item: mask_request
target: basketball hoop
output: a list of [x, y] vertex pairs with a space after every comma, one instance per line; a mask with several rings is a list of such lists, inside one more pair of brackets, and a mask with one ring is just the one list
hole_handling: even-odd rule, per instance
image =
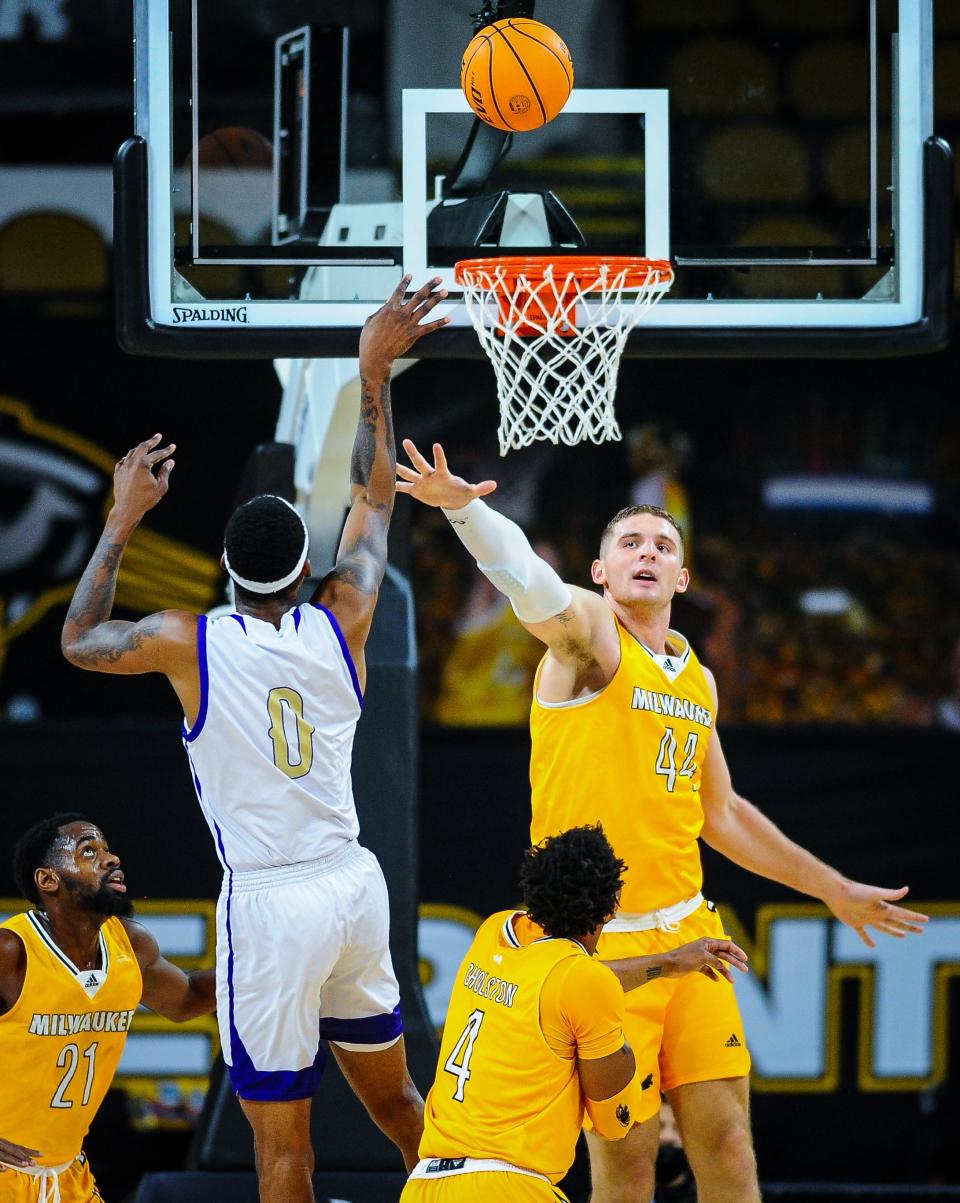
[[494, 367], [501, 412], [499, 435], [501, 455], [540, 440], [573, 445], [588, 439], [596, 443], [622, 438], [613, 407], [619, 361], [630, 330], [665, 293], [673, 282], [673, 267], [666, 261], [627, 257], [575, 256], [554, 257], [504, 257], [464, 260], [455, 264], [455, 278], [463, 287], [465, 305], [482, 344]]

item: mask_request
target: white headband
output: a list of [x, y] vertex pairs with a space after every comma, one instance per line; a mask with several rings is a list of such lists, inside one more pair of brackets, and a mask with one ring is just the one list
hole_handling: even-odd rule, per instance
[[294, 582], [302, 570], [307, 558], [309, 539], [307, 528], [301, 515], [292, 504], [285, 499], [276, 495], [264, 495], [273, 497], [286, 505], [295, 513], [303, 528], [304, 542], [302, 551], [294, 568], [284, 577], [272, 582], [255, 582], [241, 576], [231, 567], [225, 546], [223, 552], [225, 568], [234, 582], [246, 590], [261, 594], [268, 594], [280, 591]]

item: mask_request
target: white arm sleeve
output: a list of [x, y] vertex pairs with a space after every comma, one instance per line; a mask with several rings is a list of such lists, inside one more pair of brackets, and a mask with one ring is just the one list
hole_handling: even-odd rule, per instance
[[569, 607], [572, 601], [571, 589], [546, 562], [536, 555], [522, 530], [514, 522], [488, 507], [481, 498], [476, 498], [460, 510], [442, 510], [461, 541], [476, 560], [481, 571], [509, 599], [518, 618], [527, 624], [544, 622]]

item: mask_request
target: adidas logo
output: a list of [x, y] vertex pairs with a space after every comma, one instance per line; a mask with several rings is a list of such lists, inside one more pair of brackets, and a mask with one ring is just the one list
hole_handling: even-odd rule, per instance
[[729, 1048], [738, 1048], [742, 1047], [741, 1043], [735, 1034], [733, 1034], [724, 1042], [724, 1047]]
[[98, 985], [98, 979], [95, 974], [91, 974], [85, 983], [85, 987], [92, 987]]
[[672, 662], [669, 658], [665, 658], [663, 662], [664, 668], [668, 671], [674, 671], [674, 666]]

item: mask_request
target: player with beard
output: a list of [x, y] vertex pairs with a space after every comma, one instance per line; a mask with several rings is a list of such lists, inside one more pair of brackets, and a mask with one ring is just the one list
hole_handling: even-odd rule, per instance
[[19, 889], [36, 907], [0, 924], [0, 1066], [0, 1195], [6, 1203], [88, 1203], [101, 1198], [82, 1148], [87, 1131], [113, 1079], [138, 1003], [178, 1023], [215, 1011], [215, 971], [211, 968], [184, 972], [163, 958], [154, 937], [134, 919], [119, 860], [97, 825], [76, 813], [61, 813], [34, 825], [21, 837], [14, 852], [14, 873]]

